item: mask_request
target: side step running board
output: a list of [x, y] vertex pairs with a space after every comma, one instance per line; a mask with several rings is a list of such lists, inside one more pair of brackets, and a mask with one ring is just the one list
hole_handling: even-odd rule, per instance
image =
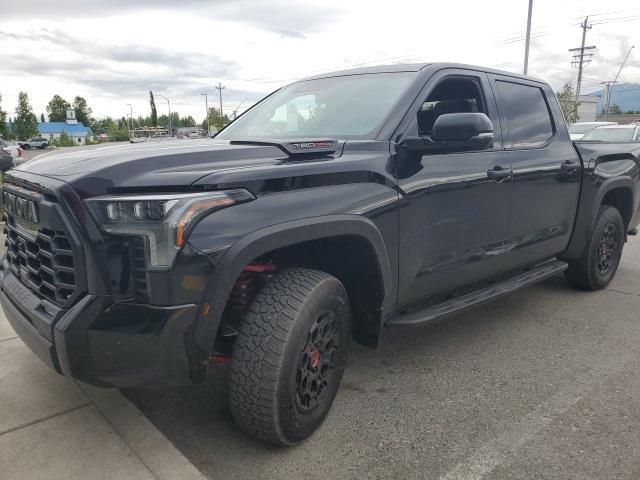
[[541, 281], [567, 269], [567, 263], [558, 260], [554, 260], [533, 268], [516, 276], [473, 292], [446, 301], [442, 303], [425, 308], [398, 314], [388, 319], [384, 326], [404, 326], [419, 325], [434, 322], [464, 311], [507, 294], [520, 288], [528, 286]]

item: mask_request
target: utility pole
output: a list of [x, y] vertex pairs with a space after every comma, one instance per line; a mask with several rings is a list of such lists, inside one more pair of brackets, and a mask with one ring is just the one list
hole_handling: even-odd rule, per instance
[[205, 106], [206, 112], [205, 119], [207, 123], [207, 133], [211, 132], [210, 131], [209, 116], [208, 102], [208, 98], [207, 93], [202, 93], [201, 95], [205, 97]]
[[527, 76], [528, 70], [529, 52], [531, 32], [532, 9], [533, 5], [533, 0], [529, 0], [528, 12], [527, 27], [525, 45], [525, 50], [524, 63], [523, 74]]
[[222, 97], [222, 90], [226, 88], [226, 87], [221, 84], [221, 82], [219, 82], [219, 83], [215, 88], [219, 91], [220, 111], [220, 130], [223, 126], [223, 122], [224, 122], [223, 118]]
[[629, 57], [631, 52], [636, 46], [631, 46], [620, 67], [613, 81], [601, 82], [606, 87], [605, 91], [604, 108], [604, 120], [607, 121], [609, 113], [611, 94], [612, 86], [617, 83], [617, 80]]
[[580, 47], [570, 49], [569, 52], [578, 52], [573, 54], [572, 64], [577, 65], [578, 67], [578, 75], [576, 89], [576, 106], [579, 102], [580, 94], [583, 70], [584, 64], [590, 62], [593, 55], [593, 53], [585, 53], [586, 50], [592, 50], [596, 48], [595, 46], [591, 46], [585, 47], [586, 35], [587, 30], [591, 29], [593, 27], [588, 22], [588, 15], [581, 24], [582, 32], [582, 41]]
[[169, 128], [168, 135], [171, 136], [172, 136], [172, 121], [170, 105], [170, 100], [162, 95], [158, 94], [155, 95], [167, 101], [168, 105], [169, 119]]
[[132, 104], [127, 104], [130, 108], [130, 113], [129, 130], [129, 136], [131, 139], [132, 135], [132, 129], [133, 131], [132, 124]]

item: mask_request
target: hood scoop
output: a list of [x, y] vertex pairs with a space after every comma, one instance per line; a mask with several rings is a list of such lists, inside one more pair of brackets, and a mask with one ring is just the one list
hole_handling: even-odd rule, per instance
[[258, 140], [252, 139], [238, 139], [229, 141], [231, 145], [273, 146], [278, 148], [294, 160], [308, 159], [314, 157], [321, 157], [334, 155], [337, 149], [337, 140], [324, 138], [320, 139], [298, 139], [294, 140], [262, 139]]

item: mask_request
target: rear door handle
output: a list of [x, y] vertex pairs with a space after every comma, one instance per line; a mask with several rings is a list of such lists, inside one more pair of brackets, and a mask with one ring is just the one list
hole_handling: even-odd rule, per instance
[[567, 172], [573, 172], [577, 170], [580, 166], [580, 163], [576, 162], [566, 161], [560, 165], [562, 171]]
[[487, 178], [491, 180], [500, 181], [504, 179], [512, 177], [512, 172], [510, 169], [506, 169], [500, 166], [497, 166], [487, 172]]

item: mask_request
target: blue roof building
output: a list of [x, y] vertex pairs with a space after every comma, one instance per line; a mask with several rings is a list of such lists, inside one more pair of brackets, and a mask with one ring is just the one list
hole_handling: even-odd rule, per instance
[[60, 137], [63, 132], [72, 137], [75, 143], [81, 145], [85, 143], [86, 137], [90, 137], [93, 135], [90, 128], [77, 121], [74, 109], [67, 109], [67, 122], [44, 122], [38, 123], [38, 127], [39, 135], [50, 140], [50, 139]]

